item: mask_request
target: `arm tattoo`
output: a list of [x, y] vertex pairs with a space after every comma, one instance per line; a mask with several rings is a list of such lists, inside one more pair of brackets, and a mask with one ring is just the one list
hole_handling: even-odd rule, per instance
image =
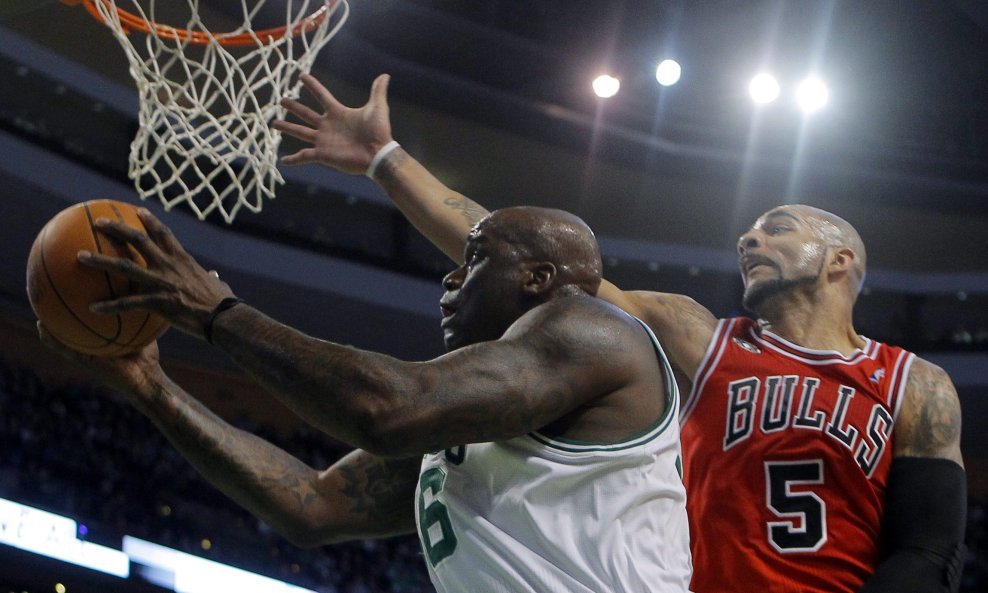
[[399, 147], [385, 157], [378, 167], [375, 176], [380, 182], [390, 182], [394, 181], [394, 173], [404, 161], [410, 158], [408, 154], [403, 148]]
[[444, 204], [454, 210], [459, 210], [464, 218], [472, 225], [477, 223], [489, 214], [487, 210], [472, 200], [464, 196], [451, 196], [444, 199]]
[[905, 405], [910, 409], [903, 416], [904, 441], [899, 448], [900, 454], [923, 457], [952, 457], [959, 445], [961, 425], [961, 418], [959, 402], [956, 392], [946, 372], [934, 365], [918, 360], [913, 366], [908, 379]]
[[340, 491], [347, 501], [350, 511], [375, 523], [387, 526], [398, 526], [408, 521], [414, 495], [418, 473], [417, 468], [420, 462], [416, 459], [385, 459], [373, 456], [359, 450], [338, 466], [344, 484]]

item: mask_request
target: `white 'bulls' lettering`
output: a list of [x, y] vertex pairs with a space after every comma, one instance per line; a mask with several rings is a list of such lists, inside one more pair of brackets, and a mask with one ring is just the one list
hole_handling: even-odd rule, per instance
[[813, 404], [820, 384], [820, 379], [809, 377], [803, 378], [798, 400], [794, 406], [796, 387], [800, 382], [800, 377], [795, 375], [765, 377], [764, 383], [757, 377], [750, 377], [732, 382], [728, 385], [726, 425], [723, 446], [726, 450], [749, 438], [757, 427], [764, 435], [788, 429], [814, 430], [822, 431], [853, 453], [855, 460], [866, 474], [871, 475], [887, 446], [893, 422], [890, 412], [879, 403], [873, 403], [866, 428], [854, 426], [849, 419], [849, 411], [856, 394], [853, 388], [841, 385], [831, 410], [820, 409]]

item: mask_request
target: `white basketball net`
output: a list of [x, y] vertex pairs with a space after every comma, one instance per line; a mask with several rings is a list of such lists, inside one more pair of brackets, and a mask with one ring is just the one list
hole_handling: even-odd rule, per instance
[[[260, 40], [251, 24], [267, 0], [241, 0], [243, 23], [233, 31], [210, 32], [199, 18], [199, 0], [185, 0], [192, 16], [184, 29], [209, 38], [203, 46], [165, 36], [153, 28], [149, 33], [128, 33], [116, 6], [155, 24], [155, 0], [144, 0], [145, 10], [137, 0], [97, 0], [94, 4], [125, 51], [140, 94], [139, 129], [131, 145], [129, 174], [142, 199], [157, 195], [167, 209], [186, 201], [201, 220], [217, 209], [229, 224], [242, 206], [253, 212], [260, 212], [265, 198], [274, 198], [276, 185], [285, 183], [276, 165], [281, 135], [268, 126], [273, 118], [284, 118], [286, 112], [278, 103], [284, 96], [298, 97], [300, 74], [309, 72], [318, 52], [342, 26], [350, 11], [346, 0], [286, 0], [286, 34]], [[247, 33], [256, 43], [238, 47], [226, 47], [218, 40]], [[330, 13], [315, 26], [297, 29], [306, 17], [324, 8]], [[182, 0], [161, 0], [172, 4]]]

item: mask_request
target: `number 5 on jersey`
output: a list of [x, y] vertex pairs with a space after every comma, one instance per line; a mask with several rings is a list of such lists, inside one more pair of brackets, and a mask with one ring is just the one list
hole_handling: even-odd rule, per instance
[[793, 492], [792, 487], [823, 484], [823, 460], [809, 460], [785, 462], [765, 462], [766, 488], [766, 503], [770, 510], [783, 521], [768, 522], [768, 539], [775, 549], [783, 553], [817, 551], [827, 541], [826, 502], [810, 490]]
[[457, 544], [457, 539], [453, 529], [447, 508], [438, 498], [443, 488], [446, 478], [446, 473], [440, 468], [431, 468], [422, 473], [420, 477], [420, 494], [418, 502], [420, 536], [425, 553], [429, 560], [430, 564], [434, 567], [443, 559], [453, 554]]

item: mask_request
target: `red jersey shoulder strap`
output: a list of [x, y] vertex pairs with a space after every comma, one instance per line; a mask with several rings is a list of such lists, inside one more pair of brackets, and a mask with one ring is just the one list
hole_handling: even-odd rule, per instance
[[692, 387], [687, 399], [683, 402], [680, 419], [681, 424], [685, 422], [695, 406], [711, 373], [716, 367], [735, 328], [741, 318], [732, 318], [719, 320], [702, 360], [692, 381]]
[[908, 380], [908, 374], [915, 357], [913, 353], [900, 348], [883, 345], [881, 353], [894, 358], [889, 375], [886, 394], [887, 407], [892, 411], [893, 420], [897, 420], [899, 412], [905, 396], [906, 387]]

